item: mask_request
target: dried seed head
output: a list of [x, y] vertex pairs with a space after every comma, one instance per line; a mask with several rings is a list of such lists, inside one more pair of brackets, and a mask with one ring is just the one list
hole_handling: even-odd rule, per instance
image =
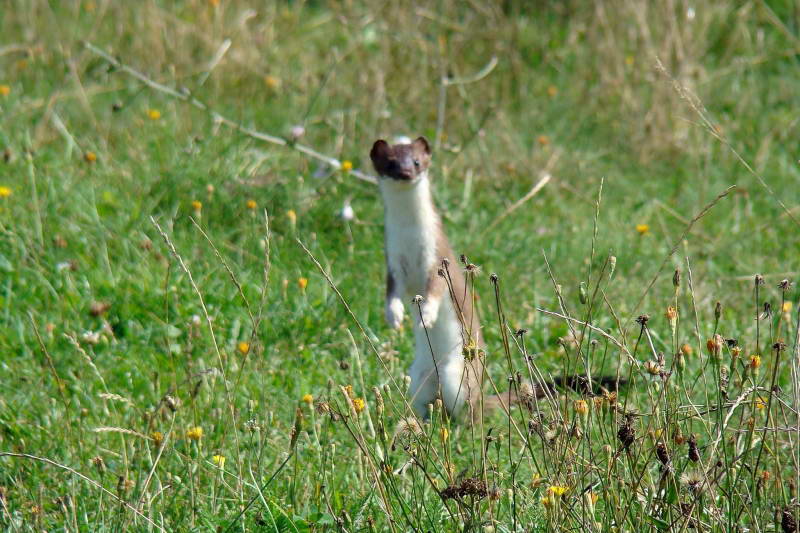
[[623, 447], [626, 451], [635, 440], [635, 431], [633, 427], [632, 422], [630, 418], [626, 418], [620, 426], [618, 431], [617, 436]]
[[674, 272], [672, 280], [674, 286], [676, 290], [680, 287], [681, 279], [681, 274], [680, 269], [676, 269]]
[[791, 508], [787, 507], [782, 510], [781, 515], [781, 528], [784, 533], [796, 533], [798, 530], [797, 522], [792, 512]]
[[756, 286], [764, 285], [764, 277], [760, 274], [756, 274], [754, 280], [755, 287]]
[[498, 276], [496, 273], [492, 273], [490, 276], [490, 281], [494, 284], [496, 284], [498, 281]]
[[792, 284], [788, 279], [784, 279], [778, 284], [778, 288], [785, 292], [789, 290], [790, 289]]
[[413, 304], [418, 305], [422, 303], [424, 299], [421, 295], [415, 295], [412, 301]]
[[692, 434], [689, 438], [688, 443], [689, 449], [688, 454], [688, 458], [693, 462], [697, 462], [700, 460], [700, 456], [697, 444], [697, 439], [695, 434]]
[[659, 442], [656, 446], [656, 455], [658, 459], [664, 466], [668, 466], [670, 463], [670, 456], [665, 444], [663, 442]]
[[722, 305], [720, 301], [716, 301], [714, 309], [714, 313], [715, 319], [719, 320], [721, 316], [722, 309]]
[[637, 317], [636, 322], [642, 326], [646, 326], [649, 320], [649, 315], [645, 314], [644, 314]]
[[180, 406], [180, 400], [177, 398], [170, 395], [164, 396], [164, 402], [171, 411], [175, 412]]

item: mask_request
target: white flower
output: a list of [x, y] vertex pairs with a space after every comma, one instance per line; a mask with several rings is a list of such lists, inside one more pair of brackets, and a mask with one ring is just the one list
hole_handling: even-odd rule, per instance
[[291, 138], [296, 141], [297, 140], [304, 135], [305, 131], [304, 127], [300, 125], [297, 125], [291, 128]]
[[351, 221], [355, 218], [355, 214], [353, 209], [349, 201], [345, 201], [345, 202], [340, 212], [340, 216], [343, 220], [347, 222]]

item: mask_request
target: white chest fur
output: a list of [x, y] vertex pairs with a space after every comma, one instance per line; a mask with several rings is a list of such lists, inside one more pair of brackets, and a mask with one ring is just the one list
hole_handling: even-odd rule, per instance
[[424, 295], [428, 279], [437, 262], [436, 245], [440, 222], [432, 203], [429, 182], [426, 176], [413, 184], [397, 183], [391, 180], [381, 180], [381, 188], [385, 209], [385, 242], [387, 265], [395, 280], [407, 300], [417, 295]]

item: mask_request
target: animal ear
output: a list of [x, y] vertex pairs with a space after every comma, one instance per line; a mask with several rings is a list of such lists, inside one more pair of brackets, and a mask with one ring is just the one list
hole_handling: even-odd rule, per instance
[[421, 136], [414, 140], [412, 144], [416, 150], [417, 148], [426, 154], [430, 156], [431, 152], [430, 146], [426, 138]]
[[376, 168], [380, 166], [388, 159], [391, 149], [388, 143], [384, 139], [379, 139], [374, 143], [372, 148], [370, 152], [370, 157], [372, 161]]

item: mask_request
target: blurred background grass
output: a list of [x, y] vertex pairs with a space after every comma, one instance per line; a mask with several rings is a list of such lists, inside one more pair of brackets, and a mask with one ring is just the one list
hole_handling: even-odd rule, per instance
[[[673, 269], [691, 259], [698, 309], [710, 327], [714, 301], [721, 300], [730, 334], [753, 334], [751, 276], [761, 271], [772, 294], [779, 279], [797, 275], [798, 227], [717, 135], [731, 144], [798, 218], [798, 8], [794, 2], [733, 1], [471, 2], [430, 2], [68, 1], [8, 0], [0, 14], [0, 149], [0, 182], [11, 194], [0, 200], [0, 345], [4, 375], [0, 389], [0, 448], [50, 456], [83, 470], [100, 454], [116, 474], [142, 482], [136, 463], [143, 443], [129, 437], [121, 453], [118, 435], [90, 431], [96, 426], [120, 426], [148, 434], [164, 425], [156, 406], [166, 393], [184, 398], [177, 426], [203, 425], [206, 433], [198, 456], [231, 447], [228, 409], [219, 379], [199, 374], [219, 365], [207, 331], [191, 318], [202, 315], [196, 296], [148, 218], [152, 216], [168, 231], [197, 281], [214, 322], [229, 379], [244, 367], [233, 399], [238, 420], [269, 420], [259, 450], [272, 458], [286, 447], [297, 401], [305, 394], [324, 395], [329, 384], [353, 383], [362, 395], [388, 378], [366, 354], [359, 375], [347, 315], [294, 239], [300, 237], [327, 268], [358, 316], [382, 345], [393, 373], [399, 379], [410, 361], [410, 335], [389, 333], [382, 320], [382, 214], [376, 188], [304, 157], [220, 127], [212, 116], [145, 87], [84, 48], [87, 40], [168, 87], [188, 88], [196, 98], [248, 126], [285, 137], [297, 124], [306, 128], [302, 142], [369, 172], [368, 148], [377, 137], [423, 134], [435, 142], [434, 192], [456, 251], [501, 279], [511, 326], [530, 329], [529, 350], [544, 353], [541, 365], [557, 373], [563, 325], [535, 313], [534, 306], [557, 307], [543, 259], [545, 253], [567, 300], [577, 305], [578, 284], [611, 253], [618, 258], [614, 282], [605, 291], [622, 319], [639, 310], [661, 317]], [[51, 528], [65, 519], [53, 501], [63, 492], [59, 475], [40, 466], [6, 462], [0, 472], [0, 485], [13, 486], [12, 513]], [[271, 272], [263, 321], [251, 340], [249, 316], [223, 266], [191, 221], [192, 202], [203, 202], [198, 222], [234, 270], [250, 303], [258, 303], [263, 283], [265, 236], [263, 209], [270, 215]], [[634, 306], [693, 216], [731, 184], [737, 188], [696, 225], [639, 309]], [[216, 507], [182, 508], [175, 497], [158, 509], [175, 528], [215, 515]], [[700, 97], [713, 124], [713, 135], [656, 65], [658, 58], [676, 81]], [[554, 178], [538, 195], [486, 232], [486, 228], [531, 188], [545, 170]], [[498, 65], [478, 82], [447, 87], [444, 112], [440, 114], [441, 79], [471, 77], [494, 58]], [[498, 337], [485, 275], [479, 285], [490, 350]], [[91, 369], [64, 335], [80, 336], [102, 331], [100, 343], [83, 342], [98, 370]], [[594, 265], [590, 265], [593, 220], [601, 179], [603, 183]], [[299, 513], [311, 513], [314, 468], [303, 497], [291, 502]], [[275, 497], [285, 505], [292, 476], [275, 485]], [[361, 495], [344, 493], [335, 506], [353, 509]], [[120, 406], [96, 396], [105, 390], [129, 399]], [[110, 512], [96, 523], [112, 529], [122, 520]], [[355, 468], [344, 459], [338, 479], [347, 481]], [[348, 202], [357, 217], [348, 223], [339, 216]], [[251, 343], [247, 359], [236, 349], [239, 342]], [[92, 314], [92, 303], [110, 303], [108, 310]], [[614, 327], [611, 316], [597, 318], [600, 327]], [[72, 494], [90, 490], [69, 481]]]

